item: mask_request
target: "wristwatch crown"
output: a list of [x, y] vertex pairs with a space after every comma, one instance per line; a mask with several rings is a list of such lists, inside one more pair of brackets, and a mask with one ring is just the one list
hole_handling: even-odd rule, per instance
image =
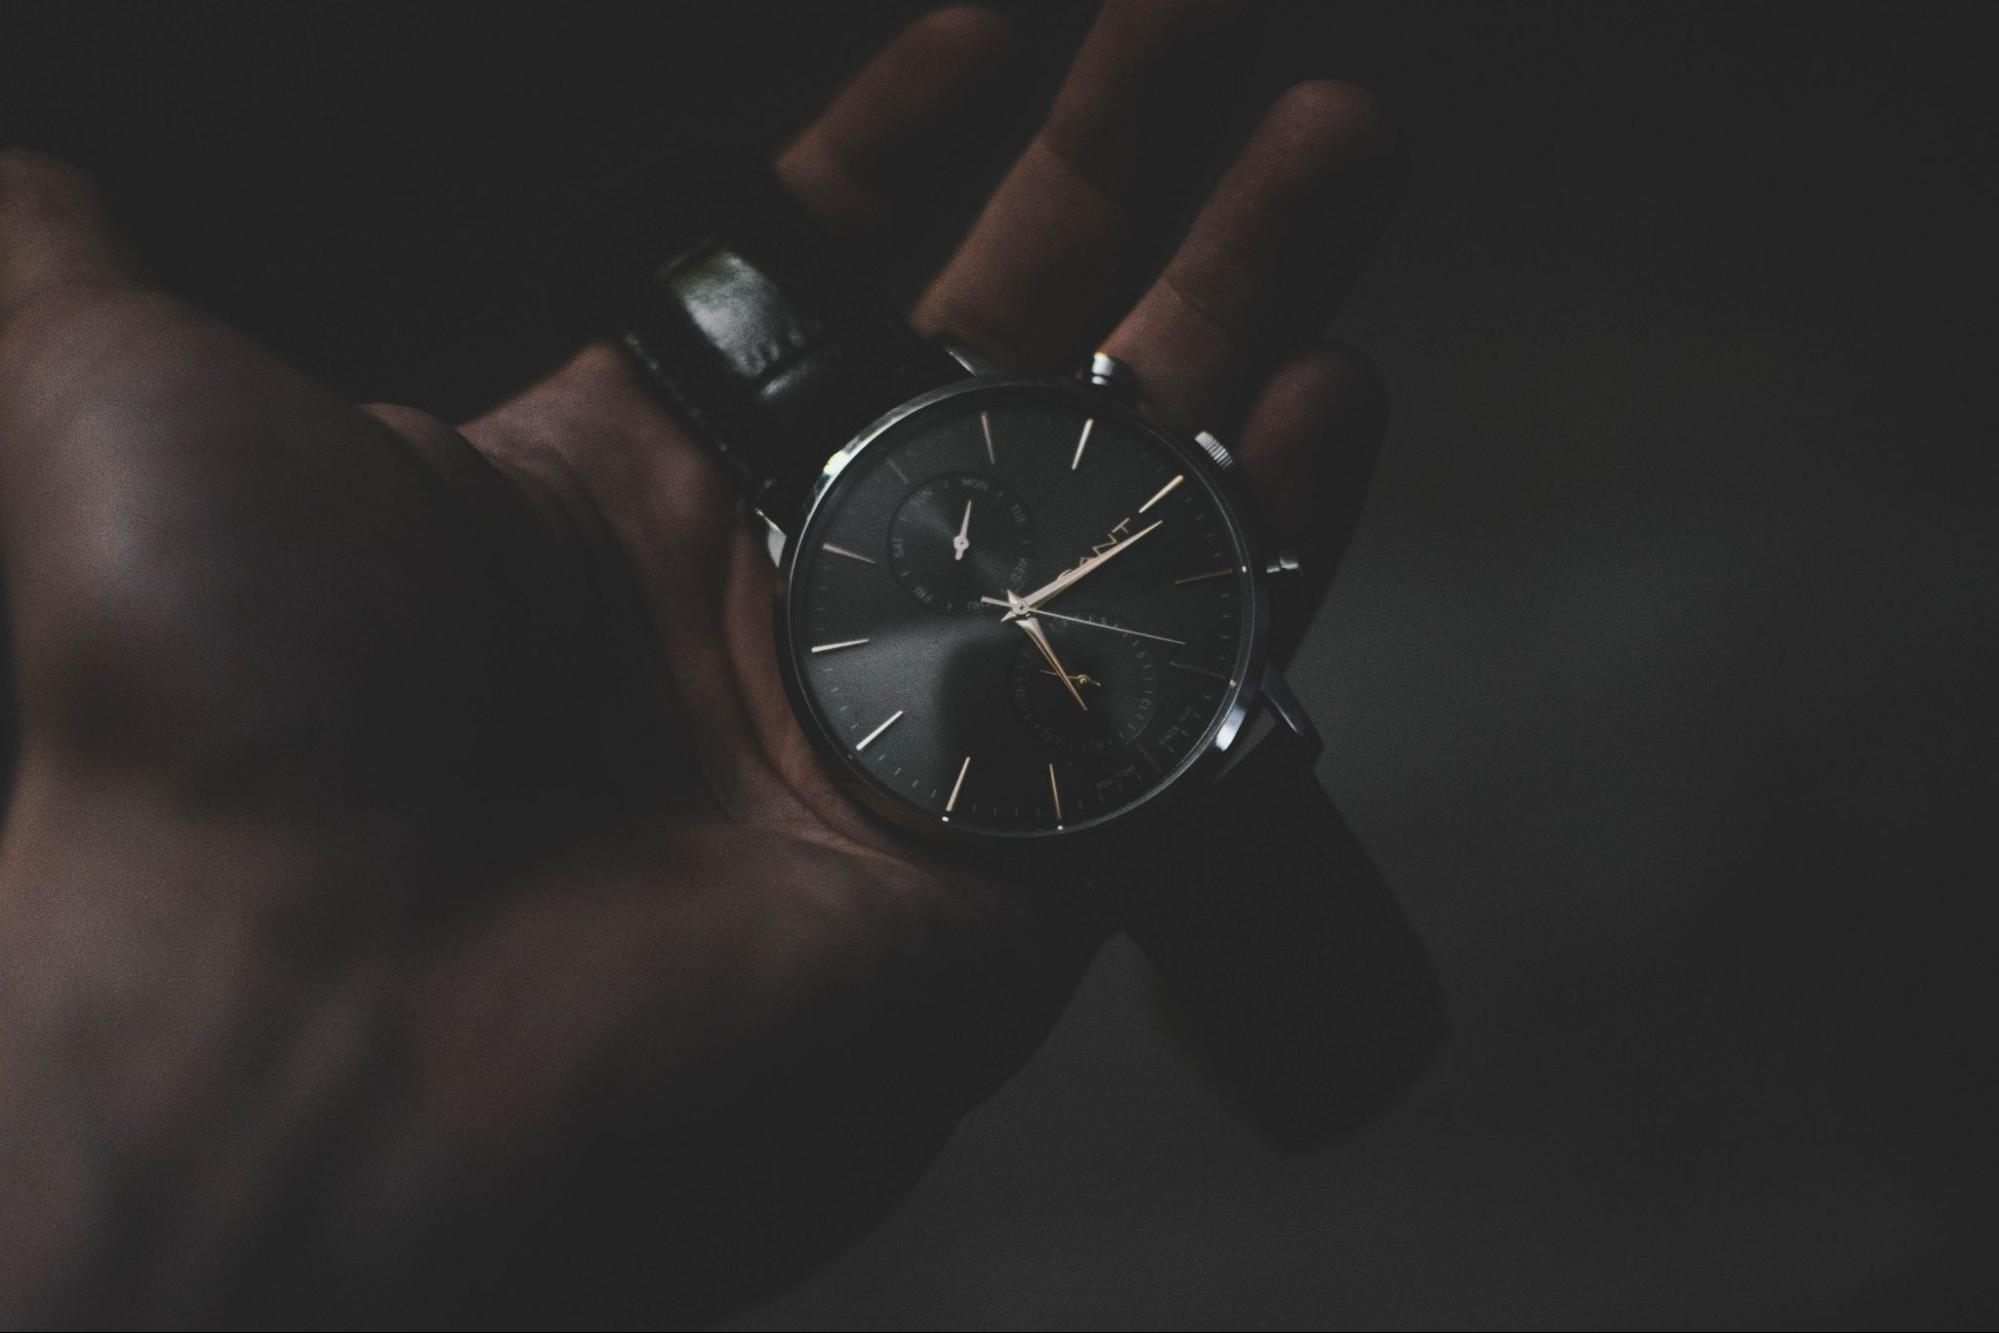
[[1216, 436], [1206, 430], [1198, 431], [1195, 437], [1196, 442], [1220, 471], [1227, 471], [1233, 468], [1235, 461], [1231, 452]]

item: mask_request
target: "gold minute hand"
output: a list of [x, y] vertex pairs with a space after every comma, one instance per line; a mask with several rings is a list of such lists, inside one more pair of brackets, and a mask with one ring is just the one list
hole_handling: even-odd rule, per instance
[[1016, 620], [1034, 610], [1083, 578], [1161, 525], [1162, 520], [1155, 521], [1111, 546], [1084, 559], [1074, 566], [1060, 573], [1048, 583], [1030, 593], [1019, 596], [1019, 603], [1011, 608], [1002, 619]]

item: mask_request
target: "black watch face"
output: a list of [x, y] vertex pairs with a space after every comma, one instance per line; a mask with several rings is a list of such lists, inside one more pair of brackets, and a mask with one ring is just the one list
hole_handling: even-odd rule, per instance
[[1098, 395], [1046, 385], [969, 388], [901, 418], [846, 461], [805, 522], [792, 567], [787, 616], [793, 685], [821, 740], [901, 815], [1006, 836], [1057, 833], [1097, 824], [1142, 803], [1168, 785], [1200, 755], [1237, 703], [1252, 647], [1250, 558], [1239, 526], [1190, 451]]

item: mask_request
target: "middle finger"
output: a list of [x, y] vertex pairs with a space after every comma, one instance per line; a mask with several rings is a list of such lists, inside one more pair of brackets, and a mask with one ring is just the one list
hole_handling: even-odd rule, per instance
[[1082, 360], [1128, 305], [1154, 270], [1172, 220], [1171, 199], [1203, 157], [1192, 148], [1225, 116], [1261, 24], [1243, 19], [1242, 6], [1194, 0], [1172, 3], [1108, 3], [1081, 47], [1044, 124], [995, 191], [965, 240], [917, 306], [913, 321], [925, 333], [947, 333], [1014, 369], [1049, 370]]

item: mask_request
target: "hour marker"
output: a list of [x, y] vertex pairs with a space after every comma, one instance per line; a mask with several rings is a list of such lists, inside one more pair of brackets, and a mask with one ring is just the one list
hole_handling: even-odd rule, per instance
[[953, 811], [968, 770], [971, 756], [967, 754], [964, 759], [948, 798], [945, 810], [947, 814]]
[[871, 640], [864, 638], [812, 646], [810, 652], [814, 654], [828, 652], [851, 647], [864, 645]]
[[1229, 678], [1217, 672], [1201, 667], [1175, 660], [1169, 660], [1168, 665], [1177, 668], [1185, 670], [1231, 684], [1234, 682]]
[[1054, 763], [1050, 762], [1048, 766], [1048, 772], [1056, 820], [1058, 828], [1062, 826], [1063, 816], [1059, 788], [1057, 782]]
[[893, 456], [883, 459], [889, 468], [906, 484], [910, 480], [905, 472]]
[[1209, 579], [1227, 576], [1236, 572], [1234, 568], [1224, 568], [1174, 580], [1176, 585], [1188, 584]]
[[989, 412], [981, 411], [980, 416], [985, 447], [988, 457], [989, 464], [996, 465], [996, 460]]
[[1138, 512], [1145, 512], [1171, 492], [1184, 481], [1184, 474], [1179, 474], [1174, 477], [1140, 507]]
[[829, 542], [824, 542], [821, 547], [826, 552], [869, 564], [875, 564], [878, 562], [869, 557]]
[[864, 749], [904, 715], [904, 710], [897, 710], [860, 741], [856, 746], [857, 751]]
[[1089, 418], [1085, 423], [1080, 434], [1072, 461], [1072, 470], [1076, 470], [1079, 466], [1094, 424], [1094, 418]]

